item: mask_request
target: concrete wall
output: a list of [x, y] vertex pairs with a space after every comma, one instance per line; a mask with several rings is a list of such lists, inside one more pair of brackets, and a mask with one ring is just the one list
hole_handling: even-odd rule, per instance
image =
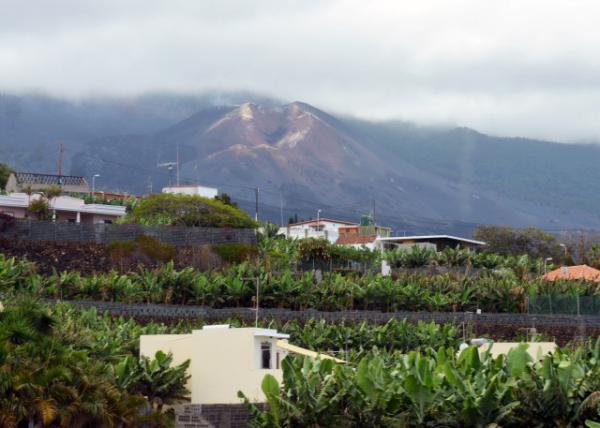
[[25, 218], [27, 212], [25, 208], [17, 207], [0, 207], [0, 213], [8, 214], [9, 215], [16, 218]]

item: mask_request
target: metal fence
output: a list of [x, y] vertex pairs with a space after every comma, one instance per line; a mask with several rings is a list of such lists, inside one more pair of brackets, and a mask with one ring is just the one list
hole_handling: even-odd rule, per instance
[[581, 296], [574, 294], [557, 294], [555, 295], [530, 295], [528, 301], [528, 310], [530, 314], [546, 314], [551, 315], [555, 314], [572, 315], [585, 315], [600, 316], [600, 296]]
[[0, 232], [0, 237], [37, 241], [71, 241], [102, 244], [106, 244], [116, 241], [124, 241], [133, 240], [142, 235], [149, 236], [165, 243], [179, 246], [234, 243], [256, 243], [256, 234], [254, 229], [212, 228], [175, 226], [122, 225], [118, 224], [92, 224], [26, 220], [17, 220], [11, 226]]

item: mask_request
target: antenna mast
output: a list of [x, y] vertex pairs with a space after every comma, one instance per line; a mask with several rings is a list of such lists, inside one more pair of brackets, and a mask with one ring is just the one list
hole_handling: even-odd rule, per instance
[[61, 176], [62, 176], [62, 170], [64, 154], [64, 144], [61, 142], [59, 142], [59, 151], [57, 167], [58, 175]]
[[160, 163], [156, 166], [161, 167], [166, 167], [169, 172], [169, 186], [173, 185], [172, 184], [172, 177], [173, 167], [177, 165], [177, 162], [166, 162], [164, 163]]

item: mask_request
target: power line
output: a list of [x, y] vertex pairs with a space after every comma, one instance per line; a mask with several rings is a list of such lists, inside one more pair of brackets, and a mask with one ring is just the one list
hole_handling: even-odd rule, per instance
[[[364, 206], [330, 204], [320, 201], [303, 198], [295, 196], [291, 197], [286, 196], [285, 201], [303, 202], [310, 205], [309, 207], [305, 206], [290, 206], [286, 204], [286, 211], [306, 211], [314, 207], [323, 208], [333, 212], [346, 213], [351, 212], [357, 217], [364, 215]], [[394, 216], [386, 215], [381, 216], [388, 221], [404, 223], [410, 222], [410, 221], [440, 226], [448, 226], [451, 224], [460, 224], [466, 227], [471, 227], [479, 225], [479, 223], [456, 220], [449, 220], [435, 219], [424, 217], [416, 217], [405, 215], [399, 218]], [[225, 188], [238, 189], [246, 191], [252, 191], [256, 196], [255, 201], [251, 201], [236, 197], [239, 201], [251, 204], [255, 203], [255, 214], [258, 214], [258, 205], [282, 211], [282, 203], [278, 206], [272, 205], [263, 200], [259, 203], [258, 198], [257, 187], [219, 183], [209, 180], [202, 180], [204, 184], [215, 186], [219, 188]], [[87, 158], [128, 169], [128, 171], [139, 171], [139, 176], [143, 173], [146, 178], [148, 174], [163, 176], [169, 179], [169, 173], [141, 167], [99, 157], [79, 153], [78, 155]], [[282, 197], [282, 192], [280, 189], [274, 190], [270, 190], [260, 187], [260, 193], [274, 195]], [[182, 179], [193, 183], [195, 180], [187, 176], [181, 176]]]

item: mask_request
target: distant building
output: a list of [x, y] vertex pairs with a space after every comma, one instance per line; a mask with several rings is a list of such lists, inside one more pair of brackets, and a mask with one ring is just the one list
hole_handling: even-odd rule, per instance
[[195, 184], [186, 184], [184, 185], [174, 185], [165, 187], [162, 189], [162, 193], [166, 193], [179, 194], [200, 196], [213, 199], [218, 195], [218, 189], [201, 185]]
[[[419, 236], [387, 237], [377, 238], [373, 247], [382, 251], [386, 249], [401, 248], [409, 250], [413, 247], [427, 248], [439, 251], [449, 247], [454, 248], [458, 247], [471, 250], [485, 246], [485, 242], [459, 237], [448, 235], [423, 235]], [[384, 277], [391, 274], [391, 268], [386, 260], [382, 260], [381, 273]]]
[[304, 221], [290, 224], [286, 227], [280, 228], [279, 233], [280, 235], [284, 235], [289, 238], [301, 239], [312, 238], [323, 238], [328, 240], [329, 242], [334, 243], [339, 239], [339, 229], [344, 227], [353, 226], [359, 227], [357, 223], [341, 220], [326, 218], [319, 218], [321, 219]]
[[350, 246], [356, 248], [362, 248], [375, 249], [376, 239], [389, 237], [391, 234], [391, 228], [374, 225], [353, 225], [338, 228], [339, 236], [335, 244]]
[[253, 328], [232, 328], [228, 325], [205, 326], [200, 330], [195, 330], [190, 334], [152, 335], [141, 335], [140, 340], [140, 355], [152, 358], [158, 350], [173, 354], [173, 364], [178, 365], [190, 359], [188, 388], [191, 392], [191, 404], [239, 404], [238, 391], [242, 391], [252, 402], [265, 402], [265, 397], [261, 389], [261, 382], [266, 374], [272, 374], [280, 383], [282, 379], [281, 362], [289, 352], [308, 356], [333, 359], [339, 362], [344, 361], [288, 344], [289, 335], [280, 333], [273, 329]]
[[600, 271], [584, 264], [585, 265], [569, 266], [563, 266], [548, 273], [542, 276], [541, 279], [548, 281], [566, 280], [600, 282]]
[[105, 200], [120, 200], [122, 201], [130, 198], [134, 198], [139, 200], [143, 198], [141, 196], [124, 193], [107, 192], [101, 191], [95, 191], [93, 195], [94, 195], [95, 199], [100, 198], [101, 198]]
[[15, 172], [10, 174], [5, 189], [7, 193], [13, 193], [24, 192], [28, 187], [37, 192], [42, 190], [51, 186], [59, 186], [64, 193], [90, 193], [89, 185], [83, 177], [76, 176], [58, 175], [23, 172]]
[[[50, 200], [50, 208], [56, 212], [56, 221], [70, 222], [75, 223], [111, 223], [126, 214], [126, 207], [114, 205], [96, 204], [87, 204], [81, 199], [69, 196], [60, 196]], [[33, 194], [30, 196], [24, 193], [14, 193], [7, 195], [0, 195], [0, 213], [16, 218], [27, 218], [31, 217], [28, 211], [29, 204], [33, 200], [41, 198], [41, 194]]]
[[423, 235], [419, 236], [387, 237], [377, 238], [376, 247], [380, 249], [397, 248], [405, 248], [409, 249], [415, 246], [434, 249], [437, 250], [442, 250], [447, 247], [455, 248], [458, 247], [466, 249], [473, 249], [480, 248], [486, 245], [485, 242], [459, 237], [448, 235]]

